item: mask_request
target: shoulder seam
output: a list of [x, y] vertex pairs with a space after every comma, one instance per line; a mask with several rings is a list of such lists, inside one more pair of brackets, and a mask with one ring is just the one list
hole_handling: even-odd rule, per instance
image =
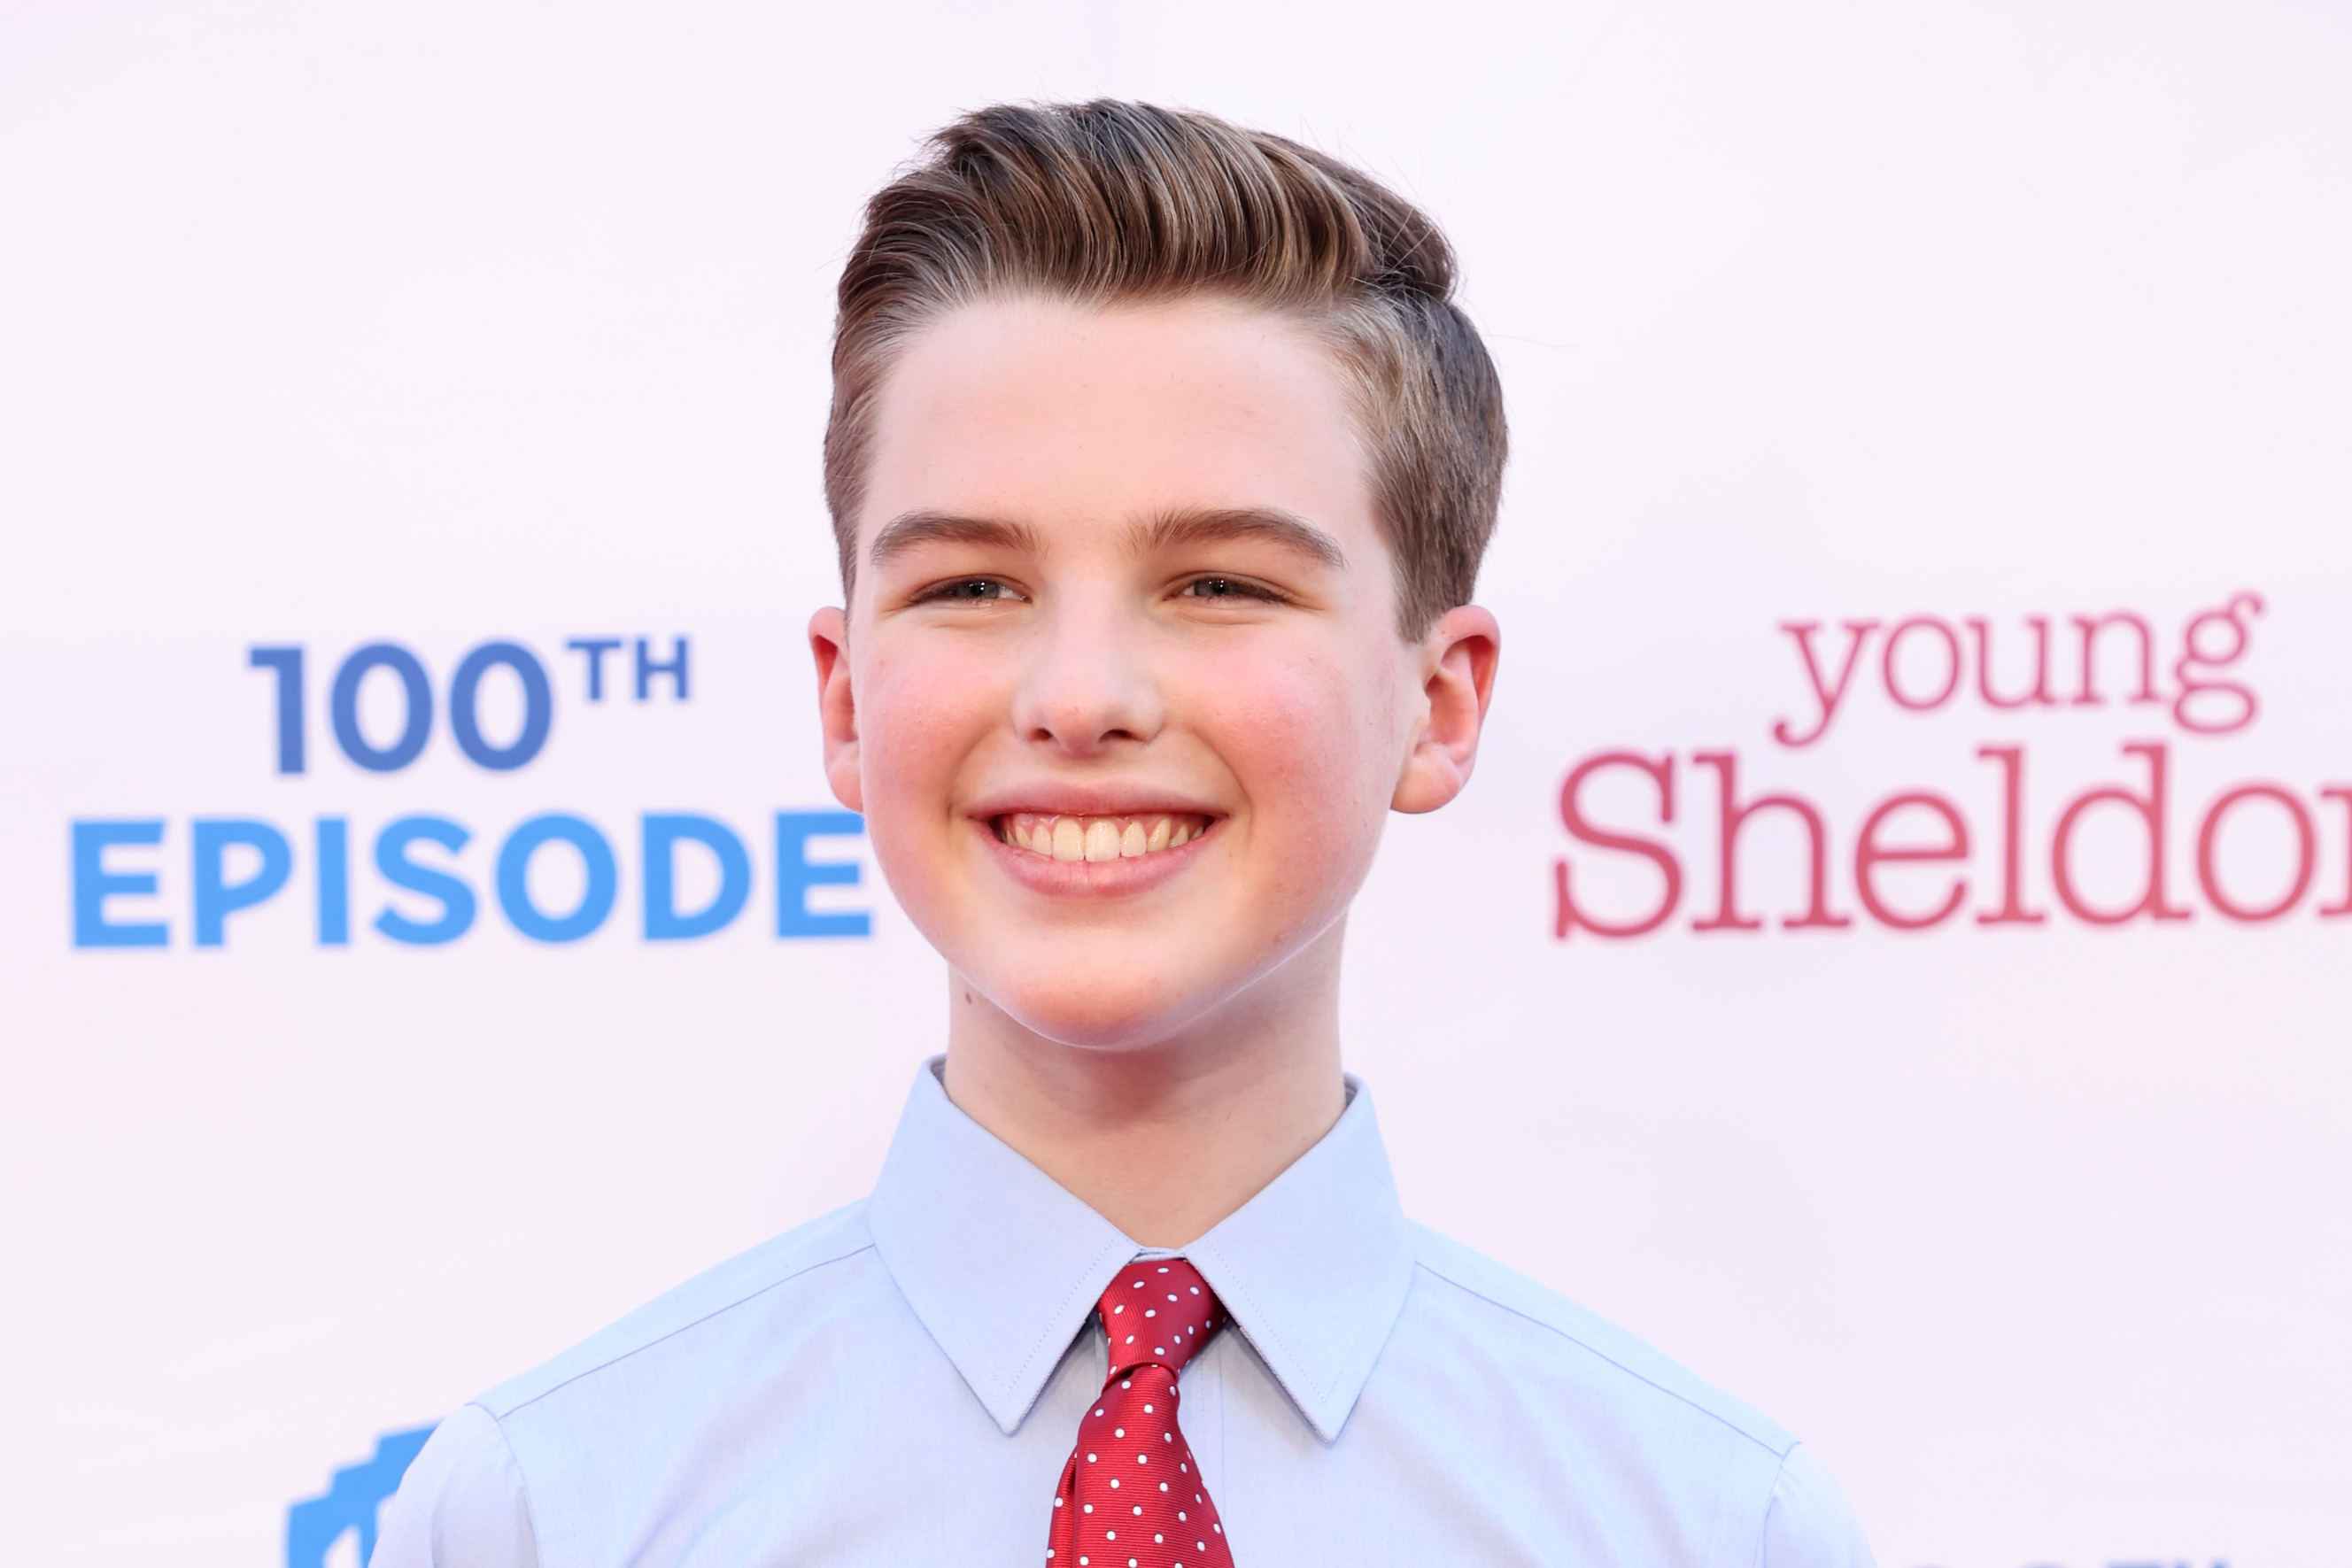
[[501, 1417], [480, 1400], [469, 1401], [470, 1407], [481, 1409], [489, 1419], [512, 1467], [523, 1510], [525, 1522], [530, 1531], [533, 1563], [538, 1563], [541, 1534], [536, 1520], [529, 1479]]
[[1766, 1554], [1770, 1537], [1772, 1515], [1780, 1505], [1780, 1488], [1786, 1477], [1788, 1467], [1801, 1443], [1793, 1440], [1789, 1448], [1781, 1454], [1763, 1514], [1759, 1522], [1759, 1532], [1752, 1558], [1756, 1568], [1768, 1568]]
[[1669, 1387], [1568, 1329], [1531, 1314], [1440, 1269], [1417, 1252], [1416, 1266], [1459, 1290], [1572, 1343], [1623, 1374], [1726, 1427], [1748, 1441], [1775, 1456], [1785, 1468], [1787, 1453], [1798, 1445], [1792, 1437], [1788, 1449], [1776, 1449], [1772, 1444], [1731, 1419], [1678, 1390]]
[[504, 1419], [568, 1386], [571, 1383], [616, 1364], [808, 1273], [847, 1260], [875, 1248], [870, 1233], [856, 1246], [808, 1260], [782, 1275], [721, 1303], [698, 1315], [581, 1369], [500, 1411], [477, 1400], [500, 1427], [502, 1437]]

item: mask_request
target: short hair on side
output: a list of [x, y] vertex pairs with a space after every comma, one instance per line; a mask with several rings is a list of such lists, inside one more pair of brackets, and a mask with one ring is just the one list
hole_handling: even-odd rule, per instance
[[1376, 509], [1395, 557], [1399, 633], [1417, 640], [1438, 615], [1470, 600], [1496, 513], [1508, 440], [1499, 379], [1479, 335], [1453, 298], [1457, 271], [1452, 249], [1429, 216], [1363, 172], [1302, 144], [1204, 114], [1115, 99], [992, 107], [967, 114], [929, 139], [925, 154], [873, 196], [840, 279], [824, 477], [846, 591], [854, 586], [856, 536], [878, 391], [898, 354], [922, 328], [961, 305], [1024, 294], [1097, 306], [1198, 296], [1226, 298], [1294, 318], [1323, 336], [1353, 383]]

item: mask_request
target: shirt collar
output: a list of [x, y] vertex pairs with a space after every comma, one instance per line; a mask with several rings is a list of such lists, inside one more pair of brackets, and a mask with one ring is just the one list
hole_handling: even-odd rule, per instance
[[[1115, 1274], [1145, 1249], [959, 1110], [943, 1092], [936, 1057], [919, 1070], [867, 1211], [878, 1253], [920, 1321], [1003, 1431], [1015, 1432]], [[1413, 1251], [1367, 1091], [1349, 1077], [1348, 1108], [1325, 1137], [1232, 1216], [1182, 1251], [1215, 1290], [1232, 1319], [1322, 1439], [1336, 1440], [1402, 1309], [1413, 1270]]]

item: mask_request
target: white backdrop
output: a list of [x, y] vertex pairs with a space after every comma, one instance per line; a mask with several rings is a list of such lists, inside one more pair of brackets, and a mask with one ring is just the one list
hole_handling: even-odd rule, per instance
[[[946, 5], [19, 4], [0, 12], [0, 1503], [11, 1561], [278, 1564], [298, 1501], [302, 1568], [356, 1558], [301, 1531], [366, 1511], [376, 1450], [696, 1270], [866, 1189], [915, 1062], [940, 1041], [939, 967], [872, 875], [804, 888], [803, 862], [859, 865], [856, 837], [776, 841], [775, 813], [825, 810], [799, 626], [834, 591], [816, 472], [832, 282], [863, 198], [929, 125], [990, 99], [1114, 92], [1212, 108], [1361, 159], [1435, 210], [1454, 237], [1510, 396], [1517, 455], [1483, 593], [1507, 632], [1494, 729], [1477, 781], [1454, 810], [1396, 824], [1351, 932], [1349, 1053], [1375, 1090], [1411, 1210], [1611, 1316], [1791, 1427], [1839, 1472], [1888, 1568], [2339, 1563], [2352, 1534], [2352, 1075], [2344, 999], [2351, 781], [2352, 11], [2313, 4]], [[511, 829], [550, 812], [577, 816], [614, 852], [610, 916], [574, 943], [524, 936], [496, 870]], [[646, 815], [705, 815], [745, 844], [749, 903], [712, 936], [646, 938]], [[544, 749], [505, 769], [467, 757], [450, 700], [469, 650], [515, 642], [546, 674]], [[393, 940], [379, 914], [430, 924], [447, 906], [384, 879], [383, 830], [422, 816], [471, 834], [410, 857], [459, 874], [478, 911], [452, 941]], [[1789, 926], [1811, 900], [1802, 817], [1769, 807], [1741, 831], [1738, 929], [1716, 931], [1724, 773], [1743, 800], [1790, 794], [1823, 823], [1825, 925]], [[396, 671], [369, 674], [336, 738], [336, 672], [373, 643], [412, 650], [434, 703], [418, 758], [376, 770], [403, 721]], [[493, 761], [523, 723], [517, 654], [461, 703]], [[302, 772], [282, 773], [276, 682], [253, 648], [303, 649]], [[344, 822], [348, 942], [321, 942], [320, 821]], [[530, 862], [521, 918], [578, 903], [581, 859], [560, 842]], [[1640, 938], [1559, 931], [1560, 873], [1592, 921], [1635, 924], [1660, 906], [1670, 856], [1680, 901]], [[2048, 704], [1988, 703], [1972, 618], [1992, 644], [1994, 696], [2031, 694], [2033, 616], [2051, 622]], [[2155, 758], [2163, 760], [2164, 911], [2098, 924], [2143, 902]], [[1919, 791], [1871, 841], [1967, 855], [1856, 866], [1876, 803]], [[778, 936], [786, 909], [871, 912], [869, 936]], [[2076, 615], [2149, 627], [2147, 702], [2131, 624], [2108, 625], [2084, 695]], [[688, 847], [675, 907], [722, 892], [713, 855]], [[635, 692], [635, 639], [689, 667]], [[591, 702], [578, 638], [622, 639]]]

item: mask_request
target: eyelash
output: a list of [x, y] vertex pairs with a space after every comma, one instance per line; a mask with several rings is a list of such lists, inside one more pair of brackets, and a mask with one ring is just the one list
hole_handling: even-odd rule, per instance
[[[1180, 595], [1206, 599], [1239, 598], [1280, 604], [1289, 602], [1289, 596], [1265, 585], [1244, 579], [1216, 574], [1207, 574], [1189, 580], [1179, 591]], [[1229, 592], [1213, 594], [1195, 591], [1212, 584], [1223, 585]]]
[[[970, 577], [958, 579], [933, 586], [916, 595], [915, 602], [950, 601], [954, 602], [976, 602], [997, 601], [1023, 597], [1001, 580], [986, 577]], [[976, 593], [963, 591], [971, 589], [996, 590], [992, 592]]]

